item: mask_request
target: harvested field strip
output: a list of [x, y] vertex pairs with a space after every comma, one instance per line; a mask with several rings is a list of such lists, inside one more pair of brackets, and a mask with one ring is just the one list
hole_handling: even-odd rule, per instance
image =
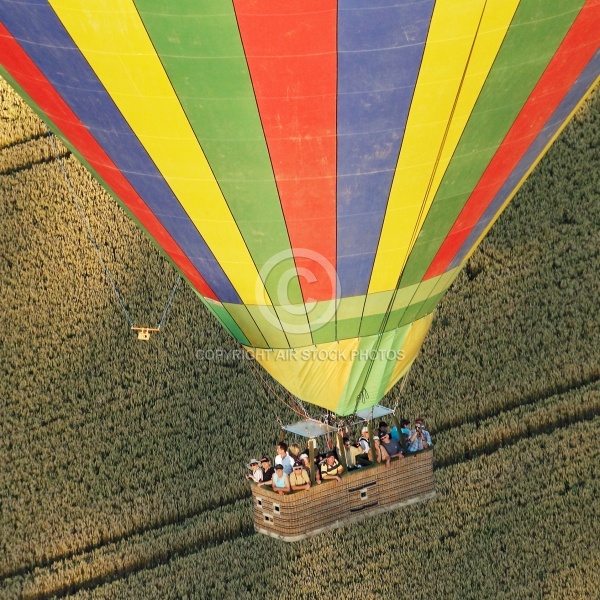
[[[574, 517], [584, 528], [580, 542], [592, 544], [599, 527], [587, 527], [596, 520], [598, 482], [585, 478], [590, 447], [600, 428], [600, 419], [596, 418], [553, 430], [552, 435], [545, 434], [518, 440], [510, 447], [499, 449], [496, 453], [453, 465], [437, 472], [437, 499], [428, 503], [393, 512], [342, 530], [294, 545], [276, 544], [277, 552], [284, 561], [298, 552], [301, 572], [314, 573], [304, 583], [317, 595], [325, 566], [311, 557], [338, 540], [357, 536], [375, 528], [379, 533], [362, 551], [367, 554], [365, 560], [351, 566], [351, 557], [341, 557], [341, 569], [353, 568], [354, 577], [347, 579], [348, 593], [359, 593], [361, 577], [372, 577], [393, 568], [399, 557], [411, 572], [419, 572], [418, 556], [427, 548], [428, 559], [448, 566], [465, 561], [474, 553], [481, 552], [490, 560], [494, 560], [494, 553], [510, 554], [510, 545], [520, 546], [520, 541], [507, 539], [491, 548], [485, 548], [492, 530], [510, 532], [516, 519], [528, 522], [530, 529], [524, 533], [525, 539], [536, 544], [534, 554], [545, 552], [548, 544], [554, 543], [553, 528], [563, 526]], [[94, 592], [105, 586], [110, 588], [109, 597], [143, 597], [143, 583], [154, 576], [177, 577], [190, 568], [198, 575], [196, 585], [200, 590], [206, 582], [206, 597], [217, 597], [235, 585], [235, 573], [226, 581], [215, 583], [211, 576], [211, 561], [222, 560], [225, 555], [217, 554], [220, 544], [227, 542], [226, 556], [246, 556], [245, 568], [251, 569], [249, 554], [241, 549], [251, 543], [257, 553], [273, 551], [272, 542], [261, 536], [252, 536], [252, 541], [243, 540], [252, 533], [251, 525], [238, 535], [215, 537], [197, 542], [188, 539], [194, 533], [183, 528], [177, 533], [189, 541], [187, 546], [171, 532], [163, 540], [161, 535], [149, 540], [137, 540], [133, 548], [108, 548], [99, 553], [54, 566], [50, 573], [44, 570], [7, 583], [13, 592], [29, 599], [59, 597], [78, 592], [77, 597], [96, 597]], [[406, 549], [398, 548], [394, 556], [387, 557], [380, 541], [382, 531], [400, 528], [403, 536], [409, 536]], [[483, 597], [490, 592], [484, 573], [472, 573], [470, 577]], [[422, 584], [433, 597], [448, 591], [432, 579]], [[553, 469], [547, 480], [539, 479], [537, 473], [545, 459]], [[557, 556], [552, 572], [557, 577], [569, 567]], [[513, 580], [517, 585], [524, 576], [515, 562], [512, 567]], [[147, 557], [146, 563], [134, 554], [137, 548], [145, 555], [154, 545], [156, 554]], [[569, 540], [564, 540], [564, 557], [570, 557]], [[534, 487], [521, 483], [521, 477], [535, 481]], [[276, 597], [285, 591], [275, 588], [268, 597]], [[390, 580], [382, 577], [379, 585], [385, 590]], [[424, 541], [415, 530], [429, 532]], [[242, 561], [234, 560], [231, 567], [238, 570]], [[164, 543], [173, 543], [169, 552], [163, 551]], [[580, 558], [586, 562], [594, 559], [590, 556]], [[96, 571], [105, 567], [104, 577]], [[576, 508], [583, 499], [584, 509]], [[554, 515], [549, 522], [546, 515]]]
[[46, 163], [51, 163], [59, 157], [66, 157], [70, 156], [71, 152], [61, 144], [56, 148], [49, 136], [39, 136], [31, 140], [25, 140], [19, 143], [15, 143], [5, 148], [0, 150], [0, 176], [12, 175], [24, 171], [30, 170], [33, 166]]
[[[168, 562], [175, 556], [185, 556], [239, 537], [245, 537], [254, 533], [251, 511], [246, 500], [248, 494], [219, 507], [213, 506], [193, 515], [186, 516], [169, 523], [152, 525], [67, 555], [53, 558], [43, 563], [5, 575], [0, 581], [10, 588], [18, 587], [24, 598], [37, 599], [62, 596], [84, 589], [91, 589]], [[564, 394], [554, 395], [535, 405], [525, 404], [507, 413], [476, 425], [464, 424], [438, 439], [436, 482], [447, 477], [443, 472], [482, 456], [489, 456], [503, 448], [513, 446], [524, 440], [532, 441], [539, 436], [545, 436], [578, 423], [593, 422], [600, 413], [600, 384], [595, 383], [579, 390], [581, 401], [577, 400], [574, 390]]]
[[136, 572], [153, 568], [180, 557], [242, 537], [255, 534], [247, 501], [243, 499], [227, 507], [214, 509], [201, 515], [128, 537], [117, 542], [103, 545], [91, 551], [87, 551], [55, 562], [45, 567], [37, 567], [26, 574], [6, 579], [3, 583], [4, 588], [16, 592], [19, 597], [30, 600], [54, 597], [63, 597], [81, 589], [90, 589], [117, 579], [125, 578]]
[[[8, 149], [25, 144], [28, 144], [37, 140], [50, 137], [51, 133], [47, 131], [31, 135], [29, 137], [14, 139], [5, 143], [0, 142], [0, 152], [6, 149]], [[0, 164], [5, 164], [0, 162]]]
[[[578, 381], [572, 381], [560, 386], [554, 386], [547, 390], [539, 391], [532, 395], [524, 397], [519, 400], [515, 399], [502, 407], [496, 407], [487, 411], [483, 410], [475, 416], [468, 422], [478, 426], [481, 422], [486, 421], [510, 411], [523, 407], [529, 406], [552, 397], [559, 396], [572, 392], [584, 389], [600, 381], [600, 375], [595, 374]], [[436, 430], [436, 436], [452, 431], [465, 425], [464, 421], [461, 422], [457, 417], [456, 422], [451, 422], [444, 424], [444, 426]]]

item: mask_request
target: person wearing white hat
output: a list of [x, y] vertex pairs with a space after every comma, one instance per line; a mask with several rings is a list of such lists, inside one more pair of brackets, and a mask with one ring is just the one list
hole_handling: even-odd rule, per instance
[[255, 482], [258, 483], [262, 482], [263, 478], [263, 472], [258, 459], [252, 458], [247, 466], [252, 472], [251, 474], [246, 474], [246, 478]]
[[387, 462], [389, 456], [386, 450], [381, 444], [379, 436], [375, 435], [374, 438], [375, 458], [378, 463]]

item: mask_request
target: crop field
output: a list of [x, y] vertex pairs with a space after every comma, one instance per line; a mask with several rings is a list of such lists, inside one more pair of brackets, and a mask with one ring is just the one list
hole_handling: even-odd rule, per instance
[[281, 420], [293, 419], [185, 282], [178, 287], [163, 328], [147, 342], [136, 341], [87, 232], [88, 226], [134, 326], [157, 325], [178, 277], [175, 269], [4, 81], [0, 82], [0, 598], [271, 598], [374, 597], [425, 599], [571, 599], [600, 597], [600, 213], [600, 90], [586, 102], [504, 213], [437, 309], [432, 330], [401, 394], [396, 388], [386, 400], [402, 417], [426, 416], [435, 444], [437, 498], [291, 545], [254, 533], [245, 464], [251, 456], [273, 455]]

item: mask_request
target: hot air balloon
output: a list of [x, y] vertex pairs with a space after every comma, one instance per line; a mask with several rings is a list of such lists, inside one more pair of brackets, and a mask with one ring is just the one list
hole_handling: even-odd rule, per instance
[[409, 371], [429, 328], [435, 308], [475, 248], [598, 80], [600, 73], [600, 2], [596, 0], [216, 0], [165, 2], [146, 0], [0, 0], [0, 72], [169, 257], [219, 321], [269, 373], [298, 398], [343, 416], [370, 409]]

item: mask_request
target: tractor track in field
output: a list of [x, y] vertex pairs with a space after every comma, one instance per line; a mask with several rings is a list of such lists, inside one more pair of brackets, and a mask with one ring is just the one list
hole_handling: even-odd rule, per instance
[[512, 446], [524, 439], [533, 438], [538, 436], [551, 434], [556, 431], [578, 423], [593, 421], [596, 417], [600, 416], [598, 412], [592, 409], [584, 411], [575, 418], [571, 415], [567, 415], [557, 418], [552, 422], [533, 427], [529, 427], [526, 432], [514, 434], [501, 443], [491, 442], [468, 452], [467, 450], [462, 456], [455, 456], [439, 462], [434, 459], [434, 469], [445, 469], [477, 458], [483, 456], [489, 456], [504, 448]]
[[[218, 546], [223, 543], [254, 535], [254, 525], [250, 524], [237, 531], [207, 539], [205, 536], [171, 554], [159, 552], [149, 559], [128, 567], [114, 570], [107, 574], [52, 589], [48, 592], [27, 594], [22, 597], [32, 600], [41, 600], [52, 597], [64, 597], [82, 590], [90, 590], [130, 576], [141, 571], [154, 569], [175, 559]], [[84, 560], [86, 555], [119, 542], [125, 542], [145, 533], [156, 532], [174, 525], [180, 525], [207, 512], [232, 505], [250, 497], [250, 491], [221, 503], [214, 501], [198, 509], [172, 519], [156, 522], [104, 540], [96, 544], [91, 544], [78, 550], [55, 556], [47, 560], [28, 565], [0, 576], [0, 585], [14, 578], [31, 576], [37, 569], [52, 569], [60, 562]], [[590, 409], [576, 416], [561, 416], [552, 421], [505, 438], [502, 443], [490, 443], [460, 455], [433, 464], [436, 470], [446, 469], [462, 463], [468, 462], [482, 456], [489, 456], [501, 449], [513, 446], [524, 439], [550, 434], [578, 423], [589, 422], [600, 416], [597, 411]], [[577, 386], [572, 385], [558, 394], [546, 394], [544, 399], [554, 395], [562, 395], [570, 391], [588, 386], [599, 379], [594, 378]], [[531, 402], [529, 398], [522, 403], [511, 407], [513, 409]]]
[[109, 537], [104, 537], [101, 542], [90, 544], [75, 550], [55, 555], [45, 560], [39, 561], [0, 575], [0, 585], [4, 582], [15, 577], [26, 576], [38, 569], [50, 568], [58, 562], [69, 561], [101, 549], [151, 532], [160, 530], [173, 525], [180, 525], [191, 519], [196, 518], [205, 513], [210, 512], [218, 508], [225, 508], [251, 496], [250, 490], [247, 493], [222, 502], [215, 500], [204, 505], [200, 508], [178, 515], [170, 519], [164, 519], [141, 527], [137, 527], [124, 533]]
[[509, 412], [518, 408], [529, 406], [553, 397], [563, 395], [572, 391], [576, 391], [596, 383], [600, 381], [600, 373], [594, 372], [579, 380], [569, 382], [562, 385], [528, 395], [516, 401], [507, 403], [501, 407], [496, 407], [467, 415], [467, 419], [449, 421], [435, 430], [436, 435], [446, 433], [463, 425], [467, 422], [473, 424], [478, 428], [482, 422], [498, 416], [503, 413]]
[[44, 131], [30, 136], [12, 141], [7, 144], [0, 147], [0, 152], [8, 150], [34, 142], [38, 140], [51, 137], [51, 133]]
[[66, 150], [65, 151], [53, 156], [43, 157], [32, 161], [28, 161], [25, 163], [0, 170], [0, 176], [9, 176], [30, 170], [36, 166], [56, 162], [60, 158], [66, 158], [70, 156], [70, 151]]
[[85, 580], [75, 584], [66, 585], [43, 593], [26, 593], [22, 595], [23, 600], [48, 600], [52, 598], [63, 598], [81, 591], [95, 589], [119, 580], [125, 579], [141, 571], [150, 570], [169, 563], [173, 560], [191, 555], [197, 552], [218, 546], [227, 542], [255, 535], [254, 526], [252, 524], [239, 531], [208, 541], [201, 541], [190, 545], [182, 550], [170, 555], [159, 554], [149, 560], [143, 561], [136, 565], [112, 571], [107, 575], [102, 575]]

